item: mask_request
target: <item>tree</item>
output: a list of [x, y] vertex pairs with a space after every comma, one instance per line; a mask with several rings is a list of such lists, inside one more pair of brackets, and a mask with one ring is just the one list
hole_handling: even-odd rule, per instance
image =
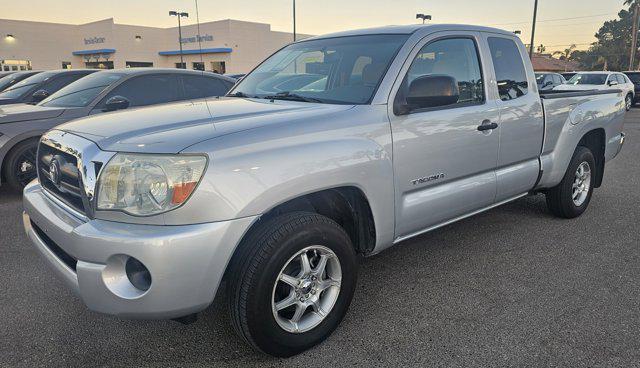
[[602, 70], [606, 68], [610, 70], [625, 70], [628, 66], [628, 57], [631, 50], [631, 38], [633, 23], [632, 19], [634, 15], [629, 10], [623, 9], [618, 14], [618, 19], [606, 21], [595, 35], [597, 41], [591, 45], [589, 49], [583, 52], [574, 51], [572, 54], [573, 59], [581, 63], [586, 70]]
[[572, 55], [576, 49], [576, 45], [572, 44], [569, 48], [567, 48], [562, 51], [557, 51], [553, 52], [553, 55], [560, 55], [559, 58], [561, 60], [570, 60], [572, 59]]

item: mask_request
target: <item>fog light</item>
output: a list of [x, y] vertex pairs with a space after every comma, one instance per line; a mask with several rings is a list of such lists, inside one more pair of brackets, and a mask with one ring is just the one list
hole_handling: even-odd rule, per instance
[[132, 257], [129, 257], [126, 262], [125, 267], [126, 274], [128, 279], [134, 287], [138, 289], [143, 291], [147, 291], [150, 287], [151, 283], [151, 275], [148, 269], [138, 260]]

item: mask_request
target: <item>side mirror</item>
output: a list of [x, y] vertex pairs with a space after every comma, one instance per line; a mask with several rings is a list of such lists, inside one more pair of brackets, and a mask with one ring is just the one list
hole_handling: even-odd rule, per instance
[[396, 106], [396, 113], [400, 115], [407, 114], [413, 110], [425, 108], [430, 108], [450, 105], [456, 103], [459, 99], [459, 91], [458, 84], [455, 78], [445, 75], [427, 75], [419, 77], [412, 81], [408, 88], [408, 91], [405, 98], [407, 105], [402, 105]]
[[126, 98], [122, 96], [113, 96], [106, 101], [103, 111], [107, 112], [110, 111], [114, 111], [123, 109], [127, 109], [130, 105], [130, 101]]
[[32, 97], [32, 101], [36, 103], [38, 103], [47, 98], [50, 94], [49, 92], [43, 89], [41, 90], [39, 90], [33, 93]]
[[608, 84], [610, 86], [614, 86], [618, 85], [618, 82], [616, 81], [609, 81]]

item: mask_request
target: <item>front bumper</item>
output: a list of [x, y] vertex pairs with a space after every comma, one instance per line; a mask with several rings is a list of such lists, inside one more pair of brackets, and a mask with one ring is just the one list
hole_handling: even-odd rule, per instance
[[[65, 283], [79, 295], [90, 310], [130, 318], [161, 319], [176, 318], [203, 310], [213, 301], [228, 262], [241, 238], [256, 218], [252, 217], [222, 222], [180, 226], [137, 225], [98, 220], [79, 219], [51, 199], [35, 180], [24, 191], [24, 227], [31, 241]], [[127, 257], [134, 257], [147, 267], [151, 275], [151, 287], [145, 291], [135, 288], [127, 278], [124, 266]]]

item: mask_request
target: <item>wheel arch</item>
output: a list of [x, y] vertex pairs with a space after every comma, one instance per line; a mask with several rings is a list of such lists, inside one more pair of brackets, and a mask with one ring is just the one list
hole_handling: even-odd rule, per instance
[[0, 151], [0, 184], [6, 183], [6, 159], [14, 150], [17, 145], [23, 142], [31, 140], [37, 140], [41, 137], [42, 133], [40, 132], [32, 132], [19, 135], [6, 142]]
[[583, 146], [588, 148], [593, 153], [596, 165], [594, 187], [597, 188], [601, 186], [604, 175], [605, 161], [606, 133], [604, 128], [596, 128], [585, 133], [580, 140], [577, 146]]

